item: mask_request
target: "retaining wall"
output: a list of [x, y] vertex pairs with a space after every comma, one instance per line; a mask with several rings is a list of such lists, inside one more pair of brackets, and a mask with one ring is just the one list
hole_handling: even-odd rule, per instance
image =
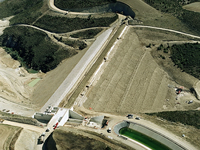
[[118, 135], [119, 135], [119, 131], [120, 129], [125, 127], [129, 127], [129, 124], [131, 124], [125, 121], [122, 122], [114, 126], [114, 132]]
[[177, 150], [183, 150], [184, 148], [182, 147], [176, 143], [175, 143], [170, 139], [159, 133], [153, 130], [151, 130], [145, 127], [138, 124], [130, 123], [129, 128], [140, 132], [141, 133], [142, 133], [160, 142], [161, 143], [162, 143], [168, 146], [169, 148]]

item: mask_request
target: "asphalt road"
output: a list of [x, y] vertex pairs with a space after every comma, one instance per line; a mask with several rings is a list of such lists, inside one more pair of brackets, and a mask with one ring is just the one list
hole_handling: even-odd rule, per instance
[[90, 65], [92, 65], [96, 56], [109, 37], [112, 32], [113, 28], [110, 28], [107, 30], [99, 36], [97, 38], [95, 41], [87, 51], [78, 63], [73, 69], [63, 82], [54, 93], [46, 103], [41, 109], [41, 110], [39, 111], [44, 112], [49, 105], [54, 106], [58, 106], [59, 104], [64, 98], [72, 89], [77, 83], [78, 79], [79, 81], [82, 75], [83, 76], [85, 74], [86, 70], [89, 66]]

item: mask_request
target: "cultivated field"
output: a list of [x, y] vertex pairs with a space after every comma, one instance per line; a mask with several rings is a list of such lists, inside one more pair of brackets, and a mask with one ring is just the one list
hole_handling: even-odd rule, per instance
[[93, 86], [91, 90], [87, 96], [88, 98], [84, 104], [84, 107], [89, 108], [90, 106], [93, 110], [101, 112], [121, 113], [136, 112], [152, 112], [166, 110], [172, 110], [181, 109], [182, 107], [177, 106], [175, 90], [167, 85], [179, 86], [178, 84], [171, 80], [171, 78], [156, 62], [153, 58], [150, 52], [139, 39], [135, 31], [135, 29], [130, 27], [126, 34], [117, 47], [116, 52], [111, 60], [107, 62], [108, 64], [103, 73], [101, 77], [95, 86]]
[[4, 150], [11, 149], [9, 148], [12, 141], [15, 135], [20, 129], [21, 128], [7, 125], [0, 124], [0, 138], [1, 136], [0, 145], [0, 149], [2, 150]]

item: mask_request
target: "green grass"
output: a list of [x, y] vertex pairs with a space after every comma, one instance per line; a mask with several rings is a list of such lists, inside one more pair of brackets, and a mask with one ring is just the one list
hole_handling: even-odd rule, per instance
[[168, 150], [171, 149], [161, 143], [155, 140], [150, 137], [143, 134], [137, 131], [131, 129], [127, 127], [120, 129], [120, 134], [128, 137], [139, 142], [152, 149], [153, 150]]
[[188, 111], [172, 111], [153, 113], [146, 113], [147, 115], [151, 115], [159, 117], [167, 120], [173, 122], [178, 122], [186, 125], [190, 125], [196, 127], [198, 129], [200, 129], [200, 111], [196, 110], [190, 110]]
[[42, 79], [38, 78], [34, 80], [28, 84], [30, 87], [33, 87]]
[[55, 6], [61, 9], [67, 9], [80, 8], [84, 8], [93, 7], [101, 5], [103, 5], [116, 2], [116, 0], [55, 0]]
[[102, 31], [102, 29], [90, 29], [90, 30], [79, 32], [75, 34], [73, 34], [70, 36], [74, 38], [87, 39], [91, 39], [92, 38]]
[[34, 73], [38, 73], [38, 71], [33, 69], [27, 69], [28, 72], [34, 74]]
[[64, 33], [72, 31], [86, 28], [97, 27], [107, 27], [117, 19], [119, 17], [115, 14], [113, 14], [113, 17], [109, 17], [95, 18], [91, 17], [85, 18], [66, 18], [55, 16], [46, 15], [44, 16], [35, 23], [35, 26], [37, 26], [41, 28], [52, 32], [59, 33]]

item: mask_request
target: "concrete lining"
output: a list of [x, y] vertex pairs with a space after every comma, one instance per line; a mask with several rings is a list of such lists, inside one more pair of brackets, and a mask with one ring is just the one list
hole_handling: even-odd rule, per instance
[[137, 123], [126, 121], [124, 121], [118, 124], [114, 127], [114, 132], [119, 135], [119, 130], [122, 128], [127, 127], [131, 129], [135, 130], [148, 136], [158, 141], [163, 144], [168, 146], [169, 148], [179, 150], [186, 150], [186, 148], [180, 145], [171, 139], [160, 133], [147, 127]]

